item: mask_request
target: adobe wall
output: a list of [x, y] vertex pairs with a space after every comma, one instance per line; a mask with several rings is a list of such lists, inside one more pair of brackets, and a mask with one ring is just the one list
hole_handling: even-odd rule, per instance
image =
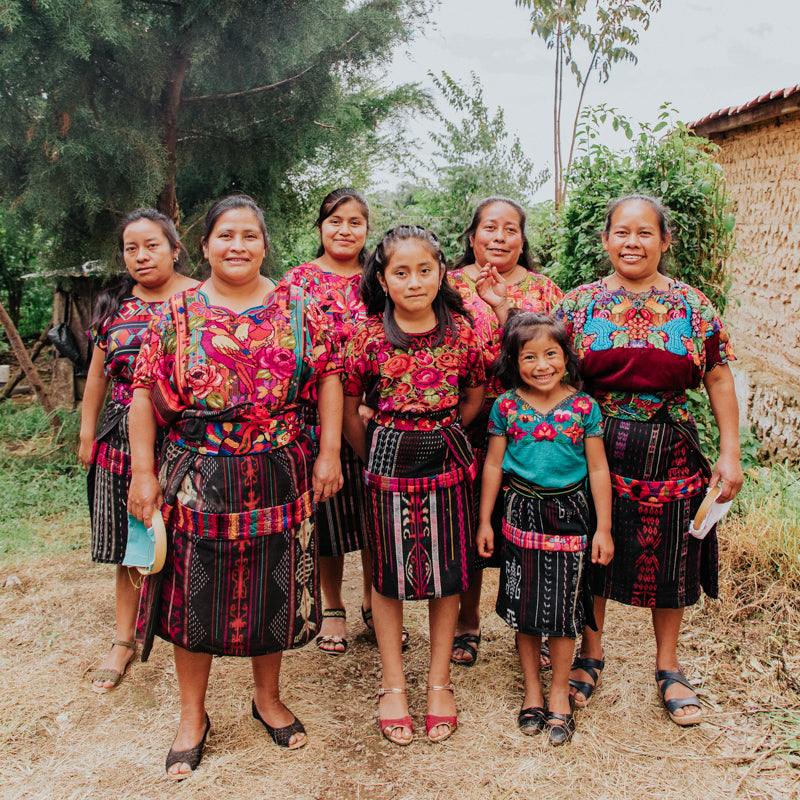
[[725, 173], [730, 194], [735, 204], [737, 251], [728, 262], [732, 283], [725, 315], [738, 358], [738, 388], [748, 396], [747, 418], [762, 439], [765, 451], [772, 459], [800, 463], [800, 114], [796, 113], [710, 136], [722, 148], [717, 158]]

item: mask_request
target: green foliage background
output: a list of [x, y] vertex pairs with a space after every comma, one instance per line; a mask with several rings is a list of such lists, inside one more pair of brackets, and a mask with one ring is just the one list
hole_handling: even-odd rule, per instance
[[[557, 217], [550, 276], [564, 291], [599, 278], [611, 271], [600, 237], [609, 200], [631, 193], [649, 194], [660, 199], [671, 212], [672, 244], [666, 261], [667, 271], [675, 277], [703, 291], [721, 314], [726, 306], [729, 280], [725, 273], [725, 262], [734, 247], [733, 231], [735, 223], [722, 170], [714, 160], [716, 146], [688, 130], [667, 105], [663, 107], [655, 124], [633, 123], [612, 109], [601, 107], [588, 111], [579, 141], [581, 153], [568, 177], [568, 196]], [[600, 125], [608, 124], [623, 132], [632, 145], [629, 151], [617, 152], [599, 141]]]

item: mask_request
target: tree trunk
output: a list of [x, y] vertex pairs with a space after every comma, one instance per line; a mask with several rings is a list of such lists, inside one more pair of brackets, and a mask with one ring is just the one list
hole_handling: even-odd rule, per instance
[[181, 95], [185, 75], [189, 65], [189, 57], [182, 55], [175, 62], [172, 76], [162, 96], [162, 105], [165, 113], [164, 130], [162, 136], [162, 142], [167, 152], [168, 156], [166, 183], [159, 194], [157, 202], [157, 209], [171, 219], [178, 226], [180, 215], [176, 191], [177, 165], [177, 141], [178, 119], [181, 103]]
[[11, 319], [8, 315], [2, 303], [0, 303], [0, 322], [18, 361], [26, 376], [29, 383], [34, 390], [39, 402], [50, 417], [51, 428], [58, 429], [59, 424], [53, 415], [53, 407], [39, 375], [25, 348], [23, 343]]

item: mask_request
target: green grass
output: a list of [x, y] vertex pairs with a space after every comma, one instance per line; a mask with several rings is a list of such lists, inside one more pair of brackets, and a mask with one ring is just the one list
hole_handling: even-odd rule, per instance
[[59, 430], [54, 434], [41, 407], [34, 403], [22, 407], [7, 402], [0, 404], [0, 510], [0, 563], [11, 563], [37, 557], [50, 556], [88, 545], [88, 517], [85, 475], [76, 458], [77, 434], [80, 422], [78, 412], [58, 412]]

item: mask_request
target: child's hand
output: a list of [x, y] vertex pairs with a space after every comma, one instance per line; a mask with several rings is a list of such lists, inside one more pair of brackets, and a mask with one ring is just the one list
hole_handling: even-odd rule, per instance
[[483, 523], [479, 527], [476, 543], [478, 553], [481, 557], [488, 558], [494, 553], [494, 532], [491, 525]]
[[614, 543], [610, 532], [596, 532], [592, 544], [592, 550], [591, 557], [592, 563], [597, 564], [605, 565], [609, 564], [613, 557], [614, 553]]

